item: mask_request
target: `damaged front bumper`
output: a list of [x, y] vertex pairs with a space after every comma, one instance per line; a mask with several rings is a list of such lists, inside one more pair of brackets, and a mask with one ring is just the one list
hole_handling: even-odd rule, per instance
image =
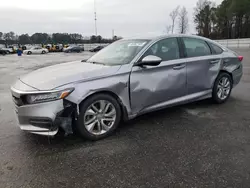
[[72, 128], [72, 123], [76, 105], [66, 100], [59, 100], [41, 103], [35, 104], [23, 104], [21, 96], [25, 93], [14, 88], [11, 88], [12, 93], [12, 97], [15, 104], [15, 109], [21, 130], [29, 132], [35, 134], [49, 136], [53, 136], [57, 134], [60, 128], [64, 130], [65, 134], [69, 134], [73, 133]]

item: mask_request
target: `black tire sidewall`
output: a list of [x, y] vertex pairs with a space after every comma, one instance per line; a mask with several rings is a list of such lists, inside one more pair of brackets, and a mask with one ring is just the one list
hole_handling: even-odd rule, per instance
[[29, 50], [27, 54], [30, 55], [33, 53], [30, 51]]
[[43, 51], [42, 50], [42, 54], [45, 54], [47, 52]]
[[[81, 136], [86, 139], [94, 141], [102, 139], [112, 134], [118, 126], [120, 122], [121, 118], [121, 110], [120, 106], [118, 102], [115, 98], [110, 95], [106, 94], [96, 94], [84, 101], [80, 107], [80, 113], [78, 119], [76, 123], [76, 129], [78, 133]], [[85, 127], [83, 123], [84, 121], [84, 115], [88, 107], [93, 103], [99, 100], [106, 100], [112, 103], [114, 106], [116, 110], [116, 120], [113, 126], [107, 133], [100, 135], [95, 135], [90, 133]]]
[[[231, 76], [227, 73], [223, 73], [225, 72], [221, 73], [220, 73], [215, 81], [213, 89], [212, 98], [214, 101], [215, 102], [219, 104], [225, 103], [228, 99], [230, 97], [233, 85], [233, 82]], [[230, 83], [230, 91], [228, 97], [223, 100], [219, 98], [217, 94], [217, 90], [219, 82], [223, 77], [227, 77], [229, 79]]]

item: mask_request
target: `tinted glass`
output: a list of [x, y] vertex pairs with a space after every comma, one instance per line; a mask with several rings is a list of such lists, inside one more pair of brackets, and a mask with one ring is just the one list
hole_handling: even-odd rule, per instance
[[221, 54], [223, 51], [220, 47], [212, 43], [210, 43], [210, 44], [213, 49], [216, 55], [217, 54]]
[[184, 43], [186, 50], [187, 57], [195, 57], [202, 56], [211, 55], [211, 51], [208, 45], [205, 41], [199, 39], [191, 38], [183, 38]]
[[130, 63], [131, 61], [141, 50], [149, 41], [147, 40], [132, 39], [130, 40], [123, 40], [117, 41], [104, 48], [89, 59], [87, 62], [102, 63], [100, 64], [111, 65], [120, 65]]
[[180, 58], [179, 48], [177, 38], [169, 38], [160, 41], [156, 43], [148, 49], [146, 53], [145, 53], [143, 57], [145, 57], [149, 55], [154, 55], [161, 58], [164, 61], [172, 60]]

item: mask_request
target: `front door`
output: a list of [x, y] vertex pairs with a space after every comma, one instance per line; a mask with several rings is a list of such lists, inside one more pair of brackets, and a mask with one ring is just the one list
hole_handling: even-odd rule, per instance
[[177, 38], [168, 38], [157, 42], [150, 47], [142, 57], [141, 59], [149, 55], [154, 55], [160, 57], [162, 60], [161, 64], [157, 66], [134, 66], [131, 73], [130, 80], [131, 109], [134, 114], [140, 113], [143, 110], [162, 103], [168, 101], [181, 97], [186, 95], [187, 92], [186, 87], [186, 64], [184, 59], [180, 59], [180, 52], [178, 43]]

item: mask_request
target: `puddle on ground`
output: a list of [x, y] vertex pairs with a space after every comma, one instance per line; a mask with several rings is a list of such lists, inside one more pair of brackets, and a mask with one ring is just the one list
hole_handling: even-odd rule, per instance
[[213, 116], [215, 115], [211, 113], [199, 108], [195, 109], [184, 109], [184, 111], [190, 115], [196, 116], [202, 118], [208, 118], [212, 119], [210, 118], [214, 119], [217, 117]]

